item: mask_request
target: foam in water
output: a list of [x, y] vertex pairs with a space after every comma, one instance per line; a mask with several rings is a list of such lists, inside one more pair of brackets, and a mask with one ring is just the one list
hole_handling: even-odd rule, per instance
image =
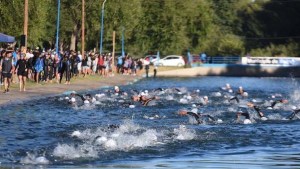
[[94, 158], [98, 157], [98, 152], [91, 146], [90, 146], [87, 144], [77, 145], [79, 146], [64, 144], [58, 144], [58, 146], [54, 149], [53, 154], [54, 156], [59, 157], [64, 159], [68, 159], [85, 158]]
[[185, 125], [180, 125], [178, 129], [174, 129], [175, 139], [180, 140], [190, 140], [194, 139], [196, 135], [194, 130], [188, 129], [187, 128]]
[[28, 153], [27, 152], [27, 156], [23, 158], [21, 158], [20, 163], [23, 164], [41, 165], [47, 165], [51, 162], [44, 156], [38, 156], [34, 154]]
[[98, 157], [101, 152], [110, 151], [130, 151], [136, 149], [143, 149], [147, 147], [155, 146], [167, 143], [173, 140], [190, 140], [194, 139], [196, 135], [194, 130], [185, 128], [187, 127], [183, 125], [170, 131], [167, 130], [157, 131], [157, 129], [148, 129], [132, 123], [131, 121], [127, 121], [118, 127], [113, 129], [101, 128], [100, 127], [95, 131], [88, 129], [84, 131], [75, 131], [69, 136], [75, 137], [81, 141], [81, 143], [63, 144], [58, 144], [53, 151], [53, 155], [60, 158], [65, 159], [90, 158], [94, 158]]

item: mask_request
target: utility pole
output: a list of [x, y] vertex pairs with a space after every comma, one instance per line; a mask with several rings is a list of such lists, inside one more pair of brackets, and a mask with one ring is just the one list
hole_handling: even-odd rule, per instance
[[82, 0], [82, 29], [81, 27], [82, 31], [82, 36], [81, 49], [81, 53], [84, 59], [85, 53], [84, 54], [85, 50], [85, 48], [84, 50], [85, 44], [85, 0]]
[[28, 0], [25, 0], [24, 3], [24, 28], [23, 33], [24, 37], [23, 35], [24, 45], [23, 43], [24, 47], [22, 51], [25, 52], [26, 52], [27, 47], [28, 27]]
[[101, 55], [102, 53], [103, 39], [104, 25], [104, 9], [106, 1], [107, 0], [104, 0], [103, 5], [102, 3], [101, 18], [101, 23], [100, 38], [100, 46], [99, 51]]
[[113, 46], [112, 57], [112, 61], [113, 71], [115, 68], [115, 31], [113, 31]]
[[58, 3], [57, 6], [58, 4], [57, 15], [57, 23], [56, 27], [57, 25], [56, 30], [56, 44], [55, 46], [56, 50], [56, 54], [59, 58], [60, 56], [59, 51], [60, 53], [59, 48], [59, 32], [60, 18], [60, 0], [58, 0], [57, 3]]

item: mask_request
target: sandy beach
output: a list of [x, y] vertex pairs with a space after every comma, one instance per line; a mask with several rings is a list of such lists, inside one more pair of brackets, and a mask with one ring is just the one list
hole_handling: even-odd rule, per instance
[[9, 93], [2, 93], [4, 86], [1, 86], [0, 101], [0, 106], [4, 106], [8, 104], [15, 103], [28, 100], [37, 99], [41, 97], [48, 97], [62, 94], [68, 91], [80, 91], [95, 90], [100, 88], [106, 86], [125, 85], [141, 78], [140, 76], [134, 76], [116, 75], [113, 77], [101, 77], [95, 74], [95, 76], [84, 78], [79, 78], [72, 81], [70, 85], [60, 84], [52, 83], [54, 84], [32, 84], [26, 88], [26, 92], [20, 92], [18, 88], [18, 84], [13, 84], [11, 89]]

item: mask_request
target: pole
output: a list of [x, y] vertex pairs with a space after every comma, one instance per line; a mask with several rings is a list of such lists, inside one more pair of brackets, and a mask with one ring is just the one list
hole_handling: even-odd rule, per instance
[[57, 18], [56, 33], [56, 45], [55, 46], [56, 50], [56, 54], [59, 58], [60, 57], [59, 50], [59, 32], [60, 18], [60, 0], [56, 1], [58, 2]]
[[125, 53], [124, 40], [124, 27], [122, 30], [122, 57], [125, 57]]
[[85, 48], [85, 39], [84, 41], [85, 37], [85, 0], [82, 0], [82, 37], [81, 41], [82, 39], [81, 48], [81, 52], [84, 59], [85, 54], [84, 51], [85, 51], [84, 46]]
[[115, 63], [115, 31], [113, 31], [113, 45], [112, 58], [112, 63], [113, 69], [115, 65], [114, 61]]
[[27, 45], [28, 30], [28, 0], [25, 0], [24, 5], [24, 28], [23, 33], [25, 36], [25, 43], [24, 50], [26, 53]]
[[102, 49], [103, 39], [104, 25], [104, 8], [106, 0], [104, 0], [103, 5], [102, 3], [101, 18], [101, 23], [100, 38], [100, 48], [99, 51], [101, 55], [102, 53]]

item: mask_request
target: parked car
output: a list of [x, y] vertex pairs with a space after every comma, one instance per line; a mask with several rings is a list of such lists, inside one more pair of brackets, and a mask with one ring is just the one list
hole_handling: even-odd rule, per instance
[[157, 55], [147, 55], [144, 59], [144, 64], [153, 64], [156, 60], [157, 62]]
[[161, 66], [184, 66], [185, 64], [184, 58], [182, 56], [174, 55], [168, 55], [170, 56], [166, 56], [166, 57], [159, 60], [154, 63], [155, 64]]

